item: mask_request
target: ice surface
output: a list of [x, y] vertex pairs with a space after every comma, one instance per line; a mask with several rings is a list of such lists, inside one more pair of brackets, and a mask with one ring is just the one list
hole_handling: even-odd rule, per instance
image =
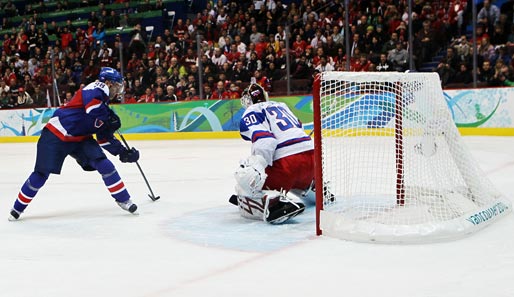
[[[128, 141], [141, 151], [140, 163], [159, 201], [153, 202], [147, 196], [149, 192], [136, 166], [114, 161], [135, 203], [139, 205], [139, 216], [134, 216], [120, 209], [111, 199], [97, 172], [83, 172], [72, 159], [67, 159], [61, 175], [52, 175], [18, 222], [8, 222], [7, 217], [21, 185], [32, 171], [36, 147], [34, 143], [14, 144], [1, 144], [0, 225], [0, 296], [19, 297], [64, 297], [121, 296], [125, 297], [190, 296], [231, 296], [246, 297], [279, 296], [438, 297], [489, 296], [499, 297], [514, 296], [514, 215], [510, 215], [472, 236], [457, 241], [422, 245], [384, 245], [355, 243], [314, 235], [314, 212], [311, 208], [288, 224], [273, 226], [240, 218], [235, 207], [227, 202], [233, 191], [233, 172], [239, 161], [250, 153], [249, 144], [239, 139], [224, 140], [152, 141]], [[514, 138], [500, 137], [466, 137], [465, 141], [480, 164], [498, 188], [510, 198], [514, 197]]]

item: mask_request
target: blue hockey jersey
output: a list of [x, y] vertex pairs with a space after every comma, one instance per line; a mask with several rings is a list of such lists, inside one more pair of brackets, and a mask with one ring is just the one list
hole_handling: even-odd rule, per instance
[[97, 139], [100, 145], [112, 154], [117, 155], [122, 148], [121, 144], [106, 127], [109, 115], [109, 90], [108, 86], [101, 82], [97, 81], [89, 84], [76, 92], [70, 102], [56, 110], [51, 118], [45, 127], [60, 139], [65, 142], [79, 142], [92, 137], [93, 133], [97, 135]]

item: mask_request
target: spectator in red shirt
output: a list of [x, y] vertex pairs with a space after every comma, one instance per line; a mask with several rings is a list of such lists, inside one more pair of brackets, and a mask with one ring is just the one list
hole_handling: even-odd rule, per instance
[[241, 92], [238, 85], [234, 83], [231, 83], [230, 86], [229, 91], [228, 89], [229, 95], [229, 99], [237, 99], [241, 98]]
[[262, 87], [268, 92], [272, 91], [271, 90], [271, 83], [269, 79], [265, 76], [263, 74], [261, 70], [255, 70], [254, 73], [254, 77], [256, 81], [256, 83], [260, 85]]
[[63, 30], [61, 34], [60, 33], [61, 41], [61, 48], [64, 50], [68, 48], [73, 40], [73, 36], [71, 32], [68, 31], [68, 27], [63, 27]]
[[192, 101], [200, 100], [200, 98], [197, 93], [195, 88], [189, 88], [187, 94], [186, 92], [186, 96], [185, 100]]
[[29, 58], [29, 44], [28, 37], [23, 28], [20, 28], [15, 42], [16, 43], [16, 47], [17, 53], [19, 53], [21, 58], [24, 60], [28, 60]]
[[217, 82], [216, 86], [216, 90], [213, 92], [212, 99], [221, 99], [219, 100], [229, 99], [230, 97], [230, 93], [225, 90], [225, 85], [224, 81], [221, 81], [221, 80]]
[[151, 103], [155, 102], [154, 95], [151, 88], [149, 87], [147, 87], [144, 94], [140, 96], [139, 101], [138, 99], [137, 103]]

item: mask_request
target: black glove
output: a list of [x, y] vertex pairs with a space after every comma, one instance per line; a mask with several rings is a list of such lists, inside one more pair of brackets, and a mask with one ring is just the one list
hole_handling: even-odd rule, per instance
[[118, 115], [116, 115], [110, 108], [109, 111], [108, 122], [107, 124], [109, 131], [113, 133], [118, 130], [121, 126], [121, 121]]
[[123, 148], [124, 149], [120, 152], [119, 157], [120, 161], [124, 163], [130, 163], [137, 162], [139, 158], [139, 151], [134, 148], [129, 149]]

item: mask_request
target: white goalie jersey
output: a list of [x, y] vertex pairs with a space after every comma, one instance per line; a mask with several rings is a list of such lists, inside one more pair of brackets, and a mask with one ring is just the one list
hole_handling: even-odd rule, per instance
[[311, 150], [314, 148], [311, 138], [305, 133], [299, 120], [291, 111], [286, 104], [279, 102], [268, 101], [251, 105], [247, 108], [242, 117], [240, 123], [240, 133], [243, 139], [252, 142], [252, 155], [261, 155], [267, 161], [268, 165], [272, 165], [274, 160], [280, 159], [287, 156]]

